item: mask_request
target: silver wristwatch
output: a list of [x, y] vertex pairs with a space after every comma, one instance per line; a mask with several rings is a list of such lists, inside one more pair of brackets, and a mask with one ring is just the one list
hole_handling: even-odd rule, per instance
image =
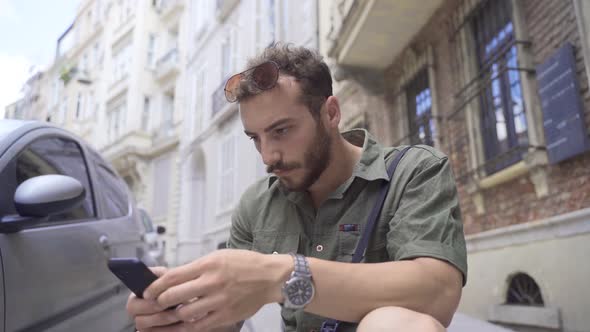
[[311, 273], [308, 262], [304, 255], [290, 253], [294, 261], [294, 270], [291, 274], [290, 279], [286, 281], [282, 289], [284, 300], [283, 304], [285, 308], [296, 309], [302, 309], [312, 301], [315, 291]]

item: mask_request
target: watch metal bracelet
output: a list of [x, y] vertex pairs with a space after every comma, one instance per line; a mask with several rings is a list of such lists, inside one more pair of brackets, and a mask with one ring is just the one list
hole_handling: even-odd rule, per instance
[[294, 276], [301, 276], [311, 278], [311, 271], [307, 260], [304, 255], [299, 254], [291, 253], [289, 254], [293, 257], [294, 263], [294, 270], [292, 274]]

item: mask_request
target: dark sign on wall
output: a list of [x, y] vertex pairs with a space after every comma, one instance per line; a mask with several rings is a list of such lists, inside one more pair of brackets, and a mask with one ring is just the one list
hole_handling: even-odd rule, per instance
[[577, 81], [575, 60], [572, 45], [567, 43], [551, 57], [536, 67], [539, 93], [541, 101], [544, 121], [544, 127], [549, 163], [554, 164], [587, 151], [590, 145], [584, 119], [584, 114]]

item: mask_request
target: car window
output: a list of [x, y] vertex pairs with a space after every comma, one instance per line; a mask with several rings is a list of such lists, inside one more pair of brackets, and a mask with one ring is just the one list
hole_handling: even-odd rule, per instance
[[99, 162], [97, 166], [98, 183], [97, 190], [100, 194], [104, 203], [104, 218], [113, 218], [126, 216], [128, 213], [129, 202], [128, 195], [127, 186], [123, 180], [109, 167]]
[[3, 193], [8, 197], [1, 197], [9, 204], [4, 204], [2, 214], [16, 214], [13, 199], [17, 187], [25, 181], [36, 176], [54, 174], [66, 175], [75, 178], [85, 187], [86, 195], [83, 204], [67, 212], [49, 217], [49, 221], [67, 221], [87, 219], [95, 217], [94, 201], [89, 179], [87, 166], [82, 151], [76, 142], [64, 138], [53, 137], [38, 139], [30, 144], [17, 155], [2, 172], [0, 179], [8, 182], [8, 190]]

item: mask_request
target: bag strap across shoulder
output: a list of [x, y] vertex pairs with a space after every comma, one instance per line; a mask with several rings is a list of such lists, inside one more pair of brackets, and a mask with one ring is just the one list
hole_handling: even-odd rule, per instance
[[[377, 200], [371, 212], [367, 223], [363, 231], [362, 236], [356, 248], [351, 263], [358, 263], [362, 261], [365, 255], [367, 246], [375, 225], [377, 219], [380, 214], [386, 197], [391, 184], [393, 181], [393, 176], [398, 165], [402, 158], [411, 147], [410, 145], [398, 153], [389, 166], [387, 171], [390, 181], [384, 184], [380, 192]], [[321, 329], [321, 332], [336, 332], [340, 322], [336, 320], [330, 319], [323, 322]]]

